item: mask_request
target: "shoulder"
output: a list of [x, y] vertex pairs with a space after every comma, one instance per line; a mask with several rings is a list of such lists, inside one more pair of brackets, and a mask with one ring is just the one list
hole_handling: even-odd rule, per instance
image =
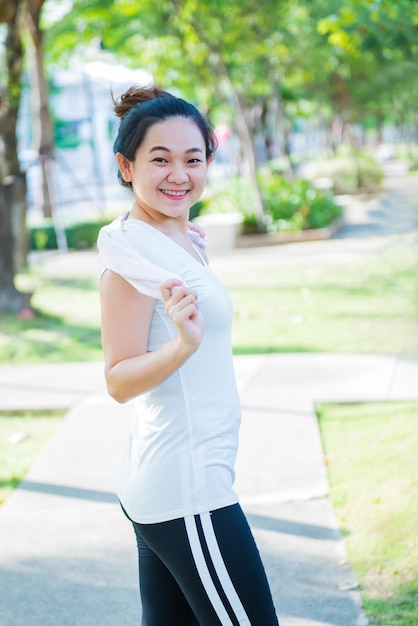
[[104, 269], [101, 275], [99, 284], [100, 288], [100, 295], [102, 303], [108, 301], [112, 306], [121, 307], [132, 305], [137, 306], [147, 306], [153, 309], [155, 301], [154, 298], [139, 292], [133, 285], [120, 275], [108, 269]]

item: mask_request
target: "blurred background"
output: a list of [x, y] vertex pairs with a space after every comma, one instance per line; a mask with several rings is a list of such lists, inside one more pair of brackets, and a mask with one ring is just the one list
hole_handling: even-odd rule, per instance
[[340, 0], [222, 1], [170, 0], [158, 2], [55, 0], [0, 1], [0, 170], [2, 174], [0, 256], [3, 279], [0, 290], [7, 291], [0, 308], [18, 310], [25, 305], [13, 289], [13, 274], [26, 267], [28, 250], [63, 249], [93, 246], [100, 226], [122, 210], [128, 199], [118, 186], [112, 151], [116, 123], [112, 100], [133, 84], [156, 84], [190, 100], [209, 115], [220, 144], [205, 197], [192, 209], [191, 216], [232, 213], [242, 234], [291, 232], [328, 227], [342, 216], [345, 194], [379, 191], [386, 170], [395, 162], [410, 171], [418, 167], [417, 40], [418, 5], [408, 0]]

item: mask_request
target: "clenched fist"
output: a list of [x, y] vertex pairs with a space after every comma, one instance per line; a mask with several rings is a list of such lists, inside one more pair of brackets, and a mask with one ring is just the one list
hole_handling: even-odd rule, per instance
[[204, 333], [203, 317], [199, 310], [199, 306], [197, 294], [183, 284], [176, 280], [169, 280], [162, 284], [160, 288], [165, 305], [165, 310], [175, 325], [178, 331], [180, 340], [186, 345], [194, 350], [198, 348]]

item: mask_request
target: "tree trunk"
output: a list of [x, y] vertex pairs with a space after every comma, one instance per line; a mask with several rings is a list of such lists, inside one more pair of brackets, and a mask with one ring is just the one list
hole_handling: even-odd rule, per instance
[[8, 176], [0, 187], [0, 312], [18, 313], [25, 309], [30, 307], [30, 295], [19, 292], [15, 287], [14, 282], [14, 239], [12, 231], [12, 207], [16, 204], [13, 200], [13, 196], [17, 189], [19, 196], [20, 181]]
[[16, 12], [16, 4], [17, 4], [15, 0], [0, 0], [0, 23], [7, 23], [13, 20]]
[[336, 72], [332, 77], [333, 93], [332, 101], [333, 99], [334, 108], [339, 116], [341, 125], [341, 141], [348, 143], [351, 147], [355, 148], [355, 138], [353, 126], [353, 105], [352, 100], [346, 80]]
[[281, 135], [281, 149], [286, 162], [287, 168], [285, 173], [288, 179], [292, 179], [294, 176], [294, 171], [291, 156], [291, 146], [290, 142], [291, 138], [291, 127], [286, 117], [284, 104], [280, 92], [279, 84], [276, 84], [274, 91], [274, 106], [276, 127]]
[[49, 91], [43, 64], [43, 33], [40, 27], [40, 14], [45, 0], [29, 0], [27, 4], [27, 23], [33, 47], [33, 63], [32, 80], [34, 88], [32, 93], [36, 94], [35, 113], [34, 146], [39, 155], [42, 181], [42, 205], [44, 217], [52, 217], [53, 206], [48, 179], [48, 167], [54, 156], [54, 146], [53, 127], [48, 103], [49, 99]]
[[[231, 97], [236, 108], [236, 127], [241, 146], [241, 150], [244, 160], [244, 166], [249, 183], [253, 187], [255, 199], [253, 208], [259, 222], [260, 229], [265, 228], [263, 217], [264, 217], [264, 211], [262, 198], [256, 175], [257, 166], [256, 160], [254, 134], [252, 133], [249, 121], [252, 113], [247, 108], [243, 100], [240, 96], [234, 84], [229, 70], [219, 52], [218, 43], [210, 40], [206, 32], [198, 20], [192, 17], [190, 24], [200, 39], [211, 53], [216, 61], [214, 65], [214, 72], [220, 71], [229, 88]], [[173, 0], [173, 4], [177, 11], [182, 11], [183, 4], [177, 0]], [[182, 38], [182, 33], [179, 31], [179, 37]], [[207, 63], [211, 64], [209, 58]]]
[[11, 210], [11, 235], [14, 240], [14, 271], [20, 271], [26, 267], [27, 257], [26, 210], [26, 184], [25, 177], [21, 170], [18, 157], [16, 131], [18, 114], [20, 103], [22, 74], [23, 68], [23, 53], [20, 32], [20, 21], [23, 2], [16, 6], [15, 18], [9, 22], [7, 28], [6, 48], [7, 52], [6, 62], [7, 78], [7, 96], [2, 110], [0, 134], [3, 138], [4, 148], [4, 164], [3, 177], [7, 179], [13, 190], [8, 195], [12, 203]]
[[15, 313], [29, 307], [30, 296], [19, 292], [15, 287], [14, 282], [15, 273], [26, 265], [26, 191], [25, 176], [20, 170], [17, 149], [16, 128], [17, 118], [20, 101], [23, 57], [20, 34], [20, 20], [23, 2], [13, 2], [8, 4], [8, 11], [2, 11], [0, 17], [3, 21], [7, 14], [6, 62], [7, 82], [7, 94], [0, 104], [0, 143], [3, 147], [3, 151], [0, 155], [0, 312], [8, 312]]
[[263, 202], [259, 185], [256, 177], [257, 166], [255, 150], [255, 137], [252, 131], [250, 122], [251, 112], [240, 97], [231, 81], [229, 81], [233, 98], [236, 106], [236, 126], [240, 141], [244, 162], [245, 169], [244, 174], [248, 179], [254, 190], [254, 213], [258, 219], [260, 230], [265, 228], [263, 219], [264, 213]]

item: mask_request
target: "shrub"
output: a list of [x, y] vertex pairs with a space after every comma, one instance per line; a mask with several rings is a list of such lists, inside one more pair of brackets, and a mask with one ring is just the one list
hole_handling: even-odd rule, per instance
[[[95, 220], [71, 224], [65, 227], [65, 232], [68, 248], [73, 249], [91, 248], [95, 246], [100, 228], [109, 223], [109, 219]], [[52, 221], [46, 221], [45, 224], [29, 228], [29, 245], [30, 249], [35, 250], [58, 249], [56, 231]]]
[[414, 157], [416, 158], [412, 158], [409, 164], [409, 171], [413, 172], [417, 172], [418, 170], [418, 157]]
[[29, 228], [29, 249], [34, 250], [42, 250], [57, 249], [57, 244], [56, 233], [52, 222], [41, 226]]
[[373, 191], [380, 190], [383, 179], [383, 171], [382, 169], [371, 156], [363, 153], [358, 153], [353, 157], [357, 160], [358, 188]]
[[189, 215], [189, 219], [192, 220], [203, 212], [206, 205], [207, 205], [207, 201], [202, 199], [196, 202], [190, 209]]
[[237, 177], [224, 181], [211, 184], [208, 190], [203, 210], [204, 214], [213, 213], [239, 213], [245, 216], [251, 213], [255, 198], [253, 186], [243, 177]]
[[200, 208], [201, 214], [234, 212], [242, 214], [243, 220], [242, 230], [246, 234], [255, 233], [266, 230], [270, 232], [287, 231], [296, 231], [313, 228], [322, 228], [327, 226], [342, 214], [342, 210], [330, 194], [315, 188], [312, 183], [302, 179], [296, 179], [288, 180], [281, 175], [281, 169], [273, 162], [259, 169], [258, 180], [265, 210], [264, 226], [259, 220], [253, 209], [255, 195], [254, 190], [247, 180], [240, 177], [220, 183], [212, 184], [208, 196]]
[[329, 178], [333, 181], [334, 189], [337, 194], [352, 194], [359, 190], [364, 191], [378, 191], [381, 187], [383, 176], [383, 171], [379, 164], [369, 155], [360, 151], [346, 150], [340, 152], [334, 157], [327, 159], [323, 159], [309, 163], [303, 169], [303, 175], [311, 181], [323, 177]]
[[418, 170], [418, 145], [414, 143], [401, 143], [396, 145], [396, 149], [395, 153], [397, 158], [401, 161], [406, 162], [408, 169], [413, 172]]
[[307, 180], [299, 179], [288, 180], [268, 170], [264, 169], [258, 177], [266, 213], [266, 225], [268, 231], [275, 232], [291, 230], [295, 231], [313, 228], [322, 228], [327, 226], [342, 214], [342, 208], [336, 204], [333, 198], [325, 192], [317, 189]]

